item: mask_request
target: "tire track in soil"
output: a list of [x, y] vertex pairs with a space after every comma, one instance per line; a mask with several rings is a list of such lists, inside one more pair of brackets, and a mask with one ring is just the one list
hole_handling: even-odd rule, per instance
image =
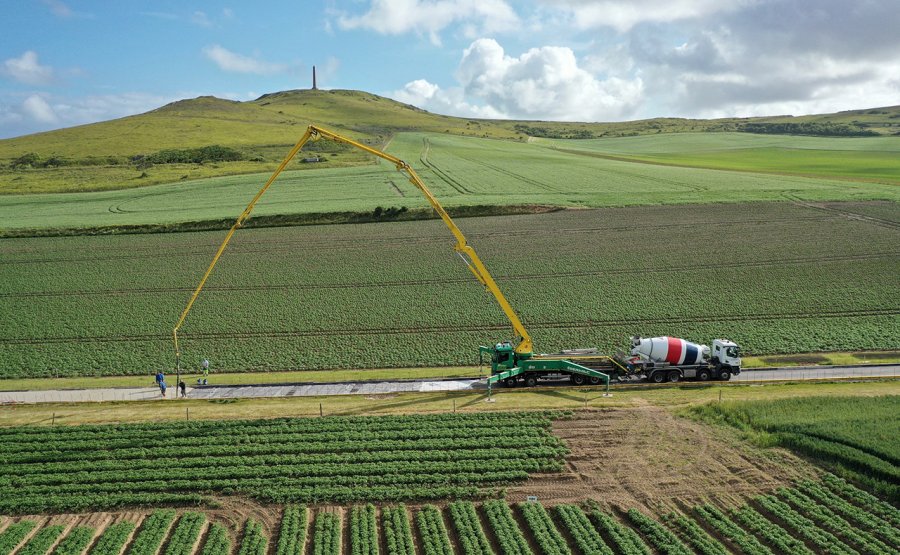
[[847, 219], [875, 225], [892, 229], [900, 229], [900, 222], [885, 219], [858, 213], [832, 206], [828, 206], [824, 204], [806, 201], [793, 194], [785, 193], [783, 196], [795, 205], [811, 209], [834, 214]]
[[[471, 283], [471, 278], [440, 278], [409, 280], [391, 280], [371, 282], [346, 282], [330, 284], [281, 284], [229, 286], [210, 286], [203, 289], [207, 292], [295, 291], [334, 290], [368, 288], [421, 286], [438, 284]], [[496, 275], [495, 279], [510, 282], [570, 278], [575, 277], [599, 277], [615, 275], [665, 274], [679, 272], [693, 272], [707, 270], [720, 270], [722, 266], [715, 264], [698, 264], [686, 266], [671, 266], [664, 268], [614, 268], [598, 270], [506, 275]], [[8, 293], [0, 293], [0, 298], [18, 298], [96, 296], [131, 294], [191, 293], [195, 289], [191, 287], [139, 287], [124, 289], [71, 290], [45, 292], [39, 291]], [[900, 257], [900, 252], [882, 252], [876, 253], [853, 255], [776, 259], [730, 263], [728, 268], [767, 268], [803, 264], [817, 264], [833, 262], [851, 262]]]
[[[546, 329], [576, 329], [632, 325], [639, 323], [646, 326], [666, 324], [678, 324], [732, 321], [753, 322], [786, 319], [823, 319], [857, 317], [891, 316], [900, 315], [900, 308], [819, 312], [777, 313], [732, 316], [722, 315], [704, 317], [632, 318], [617, 320], [604, 320], [529, 322], [533, 326]], [[235, 339], [311, 337], [393, 335], [464, 332], [483, 332], [509, 329], [509, 323], [484, 325], [430, 326], [387, 328], [346, 328], [330, 330], [313, 330], [309, 331], [279, 330], [252, 332], [206, 332], [188, 334], [193, 340], [208, 339]], [[103, 343], [149, 341], [171, 341], [171, 336], [167, 334], [137, 334], [114, 336], [75, 336], [40, 338], [18, 338], [0, 339], [0, 345], [35, 345], [69, 343]]]
[[625, 409], [579, 410], [572, 420], [558, 420], [553, 425], [553, 431], [572, 450], [567, 460], [571, 465], [570, 470], [558, 474], [534, 475], [524, 484], [509, 489], [508, 498], [511, 502], [522, 501], [529, 495], [535, 495], [544, 504], [577, 503], [590, 499], [616, 507], [649, 510], [660, 505], [675, 506], [677, 500], [689, 504], [696, 504], [713, 497], [742, 503], [750, 495], [770, 491], [799, 479], [813, 476], [811, 467], [783, 449], [763, 456], [741, 443], [701, 424], [677, 417], [659, 407], [644, 405]]

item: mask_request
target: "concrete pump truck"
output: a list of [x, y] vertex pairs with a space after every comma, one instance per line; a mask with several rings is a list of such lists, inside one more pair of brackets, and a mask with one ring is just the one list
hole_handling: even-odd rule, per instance
[[315, 141], [323, 138], [354, 147], [394, 164], [397, 170], [405, 174], [411, 183], [422, 192], [431, 206], [446, 225], [456, 240], [454, 249], [478, 281], [491, 293], [509, 321], [517, 338], [516, 343], [502, 342], [489, 347], [480, 346], [478, 356], [488, 355], [491, 366], [491, 375], [487, 378], [488, 386], [499, 382], [508, 386], [518, 385], [535, 386], [539, 379], [568, 377], [575, 385], [604, 383], [609, 388], [610, 374], [618, 376], [635, 375], [635, 366], [619, 358], [600, 355], [594, 350], [571, 350], [551, 355], [534, 353], [532, 340], [517, 314], [507, 300], [471, 245], [446, 211], [407, 162], [384, 152], [311, 124], [304, 134], [240, 215], [227, 233], [200, 282], [190, 298], [173, 330], [173, 337], [176, 360], [176, 372], [180, 374], [181, 353], [178, 341], [178, 332], [235, 231], [248, 219], [255, 205], [289, 163], [309, 140]]

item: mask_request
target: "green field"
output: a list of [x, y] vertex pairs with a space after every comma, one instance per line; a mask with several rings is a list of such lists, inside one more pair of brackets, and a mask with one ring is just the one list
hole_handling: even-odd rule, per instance
[[810, 458], [816, 463], [895, 502], [900, 501], [900, 474], [897, 469], [900, 462], [900, 421], [897, 417], [900, 406], [900, 398], [893, 396], [871, 398], [808, 397], [770, 401], [730, 402], [705, 405], [690, 409], [694, 414], [706, 421], [724, 423], [748, 432], [752, 438], [763, 444], [784, 446]]
[[[581, 207], [768, 201], [795, 198], [810, 201], [866, 200], [900, 200], [900, 190], [894, 182], [870, 182], [664, 166], [621, 161], [556, 150], [515, 142], [418, 133], [402, 133], [391, 141], [388, 151], [411, 162], [437, 198], [447, 207], [534, 205]], [[0, 196], [0, 233], [73, 228], [100, 228], [212, 222], [211, 227], [226, 227], [242, 210], [269, 175], [253, 174], [105, 192]], [[373, 211], [378, 206], [426, 209], [426, 199], [400, 174], [386, 163], [332, 169], [320, 168], [285, 172], [256, 207], [254, 216]], [[876, 179], [880, 171], [874, 166], [867, 177]], [[900, 139], [886, 138], [872, 141], [889, 141], [900, 146]], [[858, 151], [859, 156], [871, 156], [872, 152]], [[821, 151], [811, 150], [812, 156], [821, 156]], [[864, 160], [852, 163], [861, 168]], [[814, 139], [826, 141], [850, 139]]]
[[588, 156], [605, 156], [621, 160], [690, 167], [832, 178], [900, 184], [900, 165], [896, 162], [900, 153], [900, 137], [842, 138], [804, 137], [777, 135], [755, 135], [743, 133], [685, 133], [673, 135], [653, 135], [623, 138], [576, 141], [547, 140], [543, 139], [537, 142], [567, 152], [579, 152]]
[[[674, 335], [705, 343], [720, 335], [736, 340], [748, 355], [848, 350], [888, 350], [900, 348], [896, 274], [898, 209], [895, 203], [835, 203], [826, 210], [780, 203], [577, 210], [533, 215], [460, 219], [459, 223], [532, 333], [538, 352], [596, 346], [610, 353], [627, 345], [629, 335]], [[452, 237], [440, 221], [428, 221], [240, 230], [180, 332], [187, 371], [208, 356], [217, 372], [469, 365], [477, 363], [476, 346], [512, 338], [509, 324], [491, 296], [482, 289], [452, 251]], [[0, 322], [0, 377], [150, 374], [173, 365], [171, 329], [224, 235], [220, 232], [9, 239], [0, 242], [0, 313], [15, 315]], [[846, 215], [878, 213], [880, 220], [850, 219]]]

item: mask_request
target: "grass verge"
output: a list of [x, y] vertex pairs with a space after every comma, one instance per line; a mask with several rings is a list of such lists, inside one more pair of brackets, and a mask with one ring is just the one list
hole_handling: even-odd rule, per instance
[[484, 392], [391, 394], [366, 396], [360, 395], [260, 399], [194, 400], [65, 404], [9, 405], [0, 407], [0, 426], [37, 425], [67, 425], [93, 423], [155, 422], [188, 419], [211, 420], [314, 416], [431, 413], [458, 411], [557, 410], [618, 408], [651, 405], [678, 409], [718, 401], [766, 400], [805, 397], [900, 395], [900, 380], [883, 380], [854, 383], [801, 383], [797, 384], [684, 386], [661, 388], [616, 389], [611, 397], [603, 397], [603, 389], [589, 388], [584, 389], [540, 387], [533, 389], [495, 390], [489, 403]]

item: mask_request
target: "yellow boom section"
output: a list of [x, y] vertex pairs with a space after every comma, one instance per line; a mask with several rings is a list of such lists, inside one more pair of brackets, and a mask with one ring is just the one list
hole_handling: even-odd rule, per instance
[[304, 134], [240, 215], [228, 232], [196, 289], [189, 300], [173, 330], [173, 337], [176, 356], [176, 361], [180, 360], [180, 351], [178, 343], [178, 332], [234, 233], [247, 219], [258, 201], [288, 164], [309, 140], [316, 140], [323, 138], [350, 145], [390, 162], [396, 166], [397, 170], [406, 174], [410, 182], [424, 194], [430, 204], [450, 230], [457, 242], [453, 249], [459, 254], [478, 281], [491, 292], [509, 320], [515, 332], [520, 339], [515, 349], [517, 353], [531, 353], [533, 349], [532, 341], [519, 318], [474, 250], [467, 242], [465, 237], [449, 215], [408, 163], [398, 158], [386, 153], [324, 129], [310, 125]]

